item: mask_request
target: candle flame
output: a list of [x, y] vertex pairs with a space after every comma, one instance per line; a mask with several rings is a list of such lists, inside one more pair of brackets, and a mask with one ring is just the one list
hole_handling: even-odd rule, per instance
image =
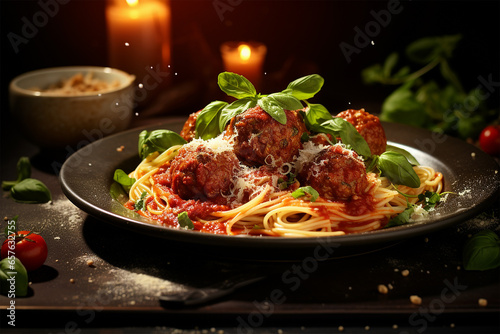
[[238, 48], [239, 54], [241, 59], [245, 61], [249, 60], [251, 55], [251, 50], [249, 46], [245, 44], [241, 44], [243, 45], [239, 45]]
[[139, 0], [126, 0], [127, 4], [131, 7], [135, 7], [137, 4], [138, 6]]

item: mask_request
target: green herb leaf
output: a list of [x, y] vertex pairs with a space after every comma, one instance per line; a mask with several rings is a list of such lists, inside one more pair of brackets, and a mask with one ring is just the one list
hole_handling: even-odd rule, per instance
[[323, 105], [319, 104], [308, 104], [309, 109], [307, 111], [304, 116], [306, 126], [309, 130], [314, 132], [331, 134], [335, 138], [340, 137], [343, 144], [352, 149], [357, 153], [365, 157], [371, 157], [371, 152], [369, 146], [365, 140], [351, 123], [339, 117], [333, 117]]
[[[19, 259], [13, 256], [9, 256], [0, 261], [0, 294], [2, 294], [14, 298], [26, 296], [28, 293], [28, 276], [27, 271], [24, 266]], [[14, 291], [10, 288], [14, 285]]]
[[380, 119], [384, 121], [399, 123], [421, 127], [423, 127], [428, 121], [428, 120], [424, 105], [417, 101], [415, 95], [411, 89], [412, 82], [410, 82], [398, 88], [385, 99], [382, 105]]
[[221, 133], [233, 117], [244, 112], [249, 109], [255, 107], [257, 104], [257, 97], [245, 97], [231, 103], [231, 104], [225, 106], [222, 110], [220, 114], [219, 123], [219, 129]]
[[275, 120], [282, 124], [286, 124], [287, 121], [286, 114], [282, 105], [282, 104], [277, 101], [274, 97], [270, 96], [264, 96], [258, 100], [258, 105], [265, 111]]
[[439, 203], [441, 199], [441, 195], [438, 193], [430, 191], [426, 191], [423, 193], [418, 195], [419, 202], [420, 201], [421, 201], [425, 210], [428, 211], [433, 208]]
[[257, 95], [255, 88], [251, 82], [243, 76], [235, 73], [229, 72], [223, 72], [218, 75], [218, 84], [221, 90], [228, 95], [239, 99], [247, 97], [256, 97]]
[[280, 190], [284, 190], [288, 188], [288, 187], [296, 182], [296, 176], [295, 174], [290, 172], [290, 173], [287, 174], [287, 180], [285, 180], [281, 178], [278, 179], [278, 187]]
[[195, 133], [195, 137], [200, 139], [206, 140], [217, 137], [222, 131], [220, 128], [219, 121], [221, 113], [224, 107], [225, 107], [229, 104], [223, 101], [213, 101], [206, 106], [199, 114], [196, 120]]
[[401, 213], [395, 217], [392, 218], [385, 227], [385, 228], [397, 226], [404, 225], [410, 222], [411, 217], [414, 212], [414, 206], [409, 203], [408, 202], [407, 208]]
[[463, 259], [465, 270], [478, 270], [482, 271], [496, 268], [500, 266], [500, 239], [495, 232], [488, 230], [483, 230], [472, 236], [465, 244], [463, 252]]
[[31, 166], [30, 161], [28, 157], [22, 157], [18, 160], [17, 167], [17, 179], [14, 181], [2, 181], [2, 189], [5, 190], [9, 190], [16, 184], [22, 181], [23, 180], [31, 177]]
[[32, 204], [39, 203], [45, 203], [51, 201], [51, 194], [49, 190], [45, 184], [37, 179], [28, 178], [23, 180], [15, 185], [10, 189], [10, 194], [13, 199], [19, 202]]
[[398, 53], [394, 52], [387, 57], [384, 63], [383, 69], [383, 73], [384, 77], [390, 77], [393, 70], [398, 61], [399, 57]]
[[294, 191], [291, 195], [296, 199], [300, 197], [306, 196], [306, 194], [309, 194], [311, 196], [310, 199], [311, 202], [315, 202], [319, 196], [319, 194], [315, 189], [310, 186], [304, 186], [306, 187], [301, 187]]
[[145, 191], [141, 194], [141, 197], [134, 203], [134, 207], [135, 211], [145, 211], [146, 209], [146, 200], [148, 193], [149, 192]]
[[[314, 95], [320, 91], [324, 83], [324, 79], [320, 76], [316, 74], [305, 76], [297, 79], [291, 82], [283, 92], [283, 93], [290, 94], [299, 100], [306, 100], [310, 98], [314, 97]], [[293, 109], [285, 108], [291, 110]]]
[[405, 185], [412, 188], [418, 188], [420, 185], [420, 180], [418, 176], [415, 172], [412, 166], [408, 161], [405, 156], [399, 153], [392, 151], [386, 151], [379, 156], [378, 165], [379, 169], [381, 170], [383, 175], [387, 177], [392, 183], [399, 185]]
[[449, 35], [445, 36], [424, 37], [413, 42], [406, 48], [406, 53], [409, 59], [418, 63], [428, 63], [439, 57], [450, 58], [457, 44], [461, 40], [461, 35]]
[[180, 227], [186, 229], [192, 230], [194, 229], [194, 225], [193, 223], [186, 212], [184, 211], [177, 216], [179, 224]]
[[113, 180], [119, 183], [123, 187], [125, 191], [129, 192], [131, 187], [136, 181], [136, 179], [134, 178], [129, 177], [127, 173], [126, 173], [121, 169], [116, 169], [114, 173]]
[[406, 150], [402, 148], [395, 146], [391, 145], [387, 145], [386, 147], [386, 151], [390, 151], [398, 153], [404, 156], [412, 165], [416, 166], [420, 165], [416, 158], [409, 152]]
[[176, 145], [182, 145], [188, 142], [178, 134], [172, 131], [168, 130], [155, 130], [151, 131], [143, 130], [139, 135], [139, 142], [138, 147], [139, 155], [141, 159], [145, 159], [149, 154], [156, 152], [162, 153], [169, 148]]

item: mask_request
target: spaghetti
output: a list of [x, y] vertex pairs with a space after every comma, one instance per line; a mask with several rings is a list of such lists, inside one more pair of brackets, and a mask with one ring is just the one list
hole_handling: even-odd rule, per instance
[[[207, 146], [219, 148], [225, 144], [223, 151], [207, 151], [214, 157], [231, 147], [231, 142], [218, 138], [206, 141], [196, 139], [187, 144], [174, 146], [161, 153], [152, 154], [142, 161], [128, 176], [136, 180], [129, 192], [129, 200], [126, 206], [163, 225], [179, 227], [177, 216], [185, 211], [193, 222], [193, 229], [203, 232], [233, 235], [263, 235], [281, 237], [304, 237], [333, 236], [370, 231], [383, 228], [391, 218], [401, 213], [408, 207], [408, 203], [415, 204], [419, 201], [417, 196], [427, 191], [441, 193], [443, 185], [443, 175], [428, 166], [412, 166], [420, 181], [420, 186], [416, 188], [392, 184], [387, 178], [372, 172], [366, 173], [367, 185], [360, 195], [353, 196], [348, 199], [328, 199], [320, 196], [313, 202], [309, 196], [296, 197], [293, 192], [302, 185], [293, 178], [287, 188], [280, 185], [294, 167], [294, 162], [285, 164], [268, 172], [262, 168], [242, 166], [232, 171], [233, 175], [229, 187], [218, 200], [202, 199], [182, 199], [173, 189], [172, 182], [164, 182], [168, 178], [173, 161], [182, 149], [197, 148]], [[144, 201], [143, 208], [137, 208], [137, 201]]]

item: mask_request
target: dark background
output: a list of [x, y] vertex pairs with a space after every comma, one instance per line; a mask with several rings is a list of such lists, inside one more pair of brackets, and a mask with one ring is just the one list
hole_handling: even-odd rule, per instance
[[[322, 1], [276, 0], [272, 1], [236, 0], [171, 0], [172, 21], [172, 69], [177, 73], [171, 86], [163, 89], [171, 91], [188, 83], [190, 88], [179, 97], [164, 110], [160, 115], [186, 115], [203, 107], [210, 101], [220, 98], [215, 78], [222, 69], [219, 47], [221, 43], [231, 40], [255, 40], [265, 43], [268, 48], [265, 66], [267, 80], [264, 93], [271, 93], [285, 88], [288, 82], [303, 75], [314, 73], [322, 74], [326, 81], [324, 88], [313, 102], [323, 103], [333, 114], [352, 106], [358, 108], [370, 106], [371, 112], [378, 113], [377, 107], [393, 88], [363, 85], [361, 78], [361, 69], [384, 60], [391, 51], [403, 51], [406, 45], [421, 37], [461, 33], [463, 37], [451, 63], [468, 90], [479, 86], [478, 77], [492, 75], [493, 82], [499, 82], [500, 1], [402, 1], [400, 5], [403, 9], [398, 15], [392, 15], [390, 23], [373, 38], [375, 44], [361, 49], [359, 54], [352, 54], [351, 63], [347, 62], [339, 46], [342, 42], [354, 45], [355, 27], [364, 30], [367, 23], [375, 20], [370, 12], [387, 9], [388, 1]], [[15, 52], [7, 37], [12, 32], [21, 35], [24, 17], [30, 21], [42, 9], [39, 3], [58, 3], [57, 0], [1, 0], [1, 106], [3, 123], [8, 122], [8, 83], [13, 77], [27, 71], [46, 67], [72, 65], [90, 65], [107, 66], [107, 41], [103, 0], [59, 0], [67, 3], [59, 4], [58, 11], [27, 43], [19, 46], [19, 52]], [[232, 10], [225, 11], [222, 21], [213, 6], [217, 1], [228, 4]], [[494, 107], [500, 105], [497, 87], [487, 102]]]

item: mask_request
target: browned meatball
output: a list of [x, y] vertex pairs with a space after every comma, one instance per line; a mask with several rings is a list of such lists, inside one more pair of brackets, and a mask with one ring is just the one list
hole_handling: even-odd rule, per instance
[[298, 151], [302, 147], [301, 138], [302, 134], [307, 131], [304, 121], [298, 111], [293, 111], [285, 110], [287, 119], [287, 123], [283, 125], [275, 120], [259, 106], [247, 110], [233, 118], [227, 127], [225, 137], [230, 137], [234, 136], [234, 151], [241, 161], [250, 166], [271, 165], [279, 167], [285, 163], [292, 161], [294, 156], [298, 155]]
[[370, 148], [372, 154], [379, 155], [385, 152], [387, 143], [385, 132], [381, 123], [378, 117], [367, 112], [363, 109], [358, 110], [352, 109], [347, 109], [336, 116], [342, 118], [352, 124], [365, 140]]
[[224, 203], [224, 195], [230, 194], [230, 187], [237, 171], [239, 170], [239, 161], [231, 149], [216, 153], [210, 148], [203, 144], [193, 145], [188, 144], [182, 147], [179, 151], [178, 155], [172, 161], [170, 167], [167, 172], [167, 180], [174, 193], [178, 194], [182, 199], [192, 199], [211, 200], [216, 203]]
[[190, 114], [183, 127], [180, 133], [180, 136], [189, 142], [195, 138], [195, 131], [197, 118], [201, 111], [201, 110], [197, 111], [197, 112]]
[[312, 160], [303, 164], [302, 169], [299, 171], [298, 178], [302, 185], [311, 185], [323, 198], [335, 200], [349, 200], [352, 196], [363, 194], [368, 185], [368, 181], [366, 176], [365, 165], [357, 158], [357, 154], [353, 151], [342, 148], [340, 145], [330, 145], [319, 151]]

